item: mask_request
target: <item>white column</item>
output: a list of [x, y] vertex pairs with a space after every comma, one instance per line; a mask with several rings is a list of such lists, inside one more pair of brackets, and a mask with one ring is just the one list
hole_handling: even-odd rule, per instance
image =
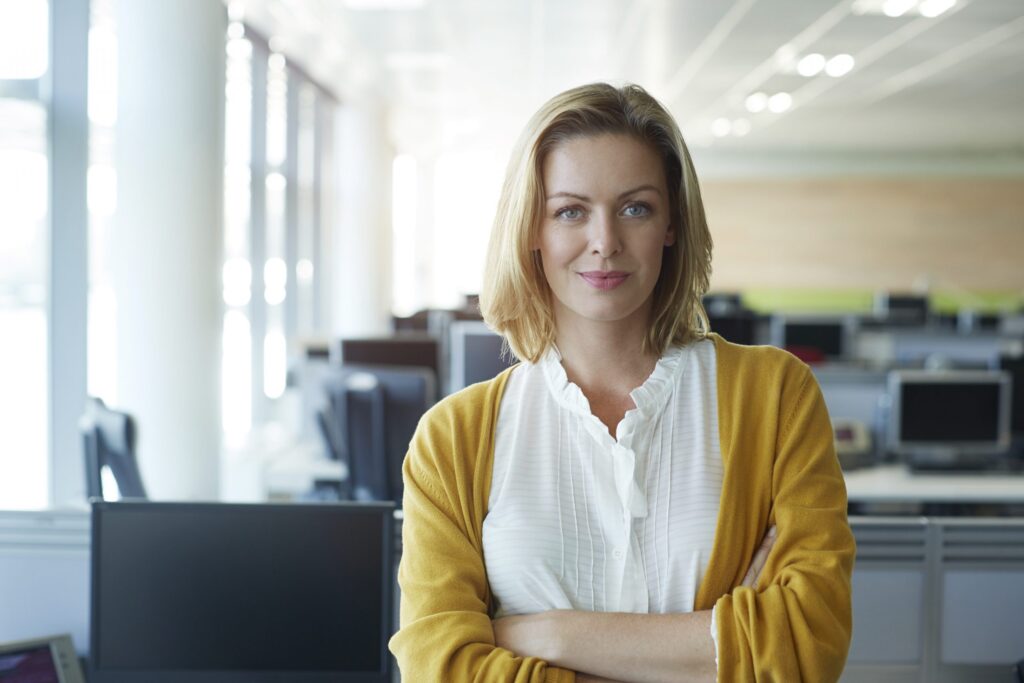
[[118, 2], [119, 50], [119, 92], [117, 137], [118, 209], [112, 247], [118, 311], [118, 393], [121, 407], [138, 418], [140, 467], [150, 496], [156, 499], [211, 499], [217, 496], [220, 437], [219, 373], [221, 328], [220, 270], [222, 243], [224, 57], [226, 21], [224, 4], [209, 0], [134, 0]]
[[86, 382], [87, 291], [88, 287], [86, 178], [88, 162], [87, 71], [89, 12], [89, 0], [55, 0], [52, 4], [51, 35], [50, 129], [51, 137], [50, 191], [51, 223], [49, 322], [49, 390], [51, 501], [55, 507], [67, 507], [85, 499], [84, 466], [78, 420], [85, 408]]
[[332, 249], [332, 314], [331, 331], [335, 336], [386, 335], [390, 330], [391, 287], [391, 166], [393, 156], [386, 129], [387, 116], [383, 107], [377, 102], [352, 102], [339, 107], [336, 123], [335, 154], [338, 199]]

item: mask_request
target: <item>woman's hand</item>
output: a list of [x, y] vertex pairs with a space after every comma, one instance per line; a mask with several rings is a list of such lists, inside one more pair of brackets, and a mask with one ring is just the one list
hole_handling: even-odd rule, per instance
[[777, 534], [776, 526], [772, 525], [769, 529], [764, 538], [759, 548], [755, 554], [741, 585], [745, 587], [757, 588], [760, 574], [766, 562], [769, 553], [775, 541]]

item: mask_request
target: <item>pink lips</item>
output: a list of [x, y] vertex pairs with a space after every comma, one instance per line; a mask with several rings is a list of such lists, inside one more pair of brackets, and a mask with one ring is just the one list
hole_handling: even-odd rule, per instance
[[629, 273], [617, 271], [590, 271], [577, 273], [591, 286], [601, 290], [610, 290], [615, 288], [622, 284], [628, 278]]

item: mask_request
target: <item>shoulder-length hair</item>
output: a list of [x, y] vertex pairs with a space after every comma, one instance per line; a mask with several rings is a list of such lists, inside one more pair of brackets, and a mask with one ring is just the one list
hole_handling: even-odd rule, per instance
[[480, 305], [486, 323], [505, 337], [511, 351], [521, 359], [536, 362], [556, 339], [551, 294], [540, 263], [539, 253], [530, 248], [536, 242], [544, 208], [542, 165], [547, 154], [558, 145], [576, 138], [606, 134], [626, 134], [652, 146], [663, 162], [675, 240], [666, 250], [654, 292], [651, 317], [642, 352], [660, 355], [671, 345], [680, 345], [706, 337], [710, 325], [701, 301], [709, 286], [712, 245], [695, 170], [679, 128], [665, 108], [640, 86], [630, 84], [617, 88], [603, 82], [575, 87], [552, 98], [532, 117], [516, 145], [509, 164], [489, 242]]

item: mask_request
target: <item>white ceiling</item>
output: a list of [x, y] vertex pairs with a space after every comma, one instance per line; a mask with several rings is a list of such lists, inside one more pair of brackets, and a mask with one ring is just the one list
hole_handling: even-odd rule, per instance
[[[345, 99], [377, 94], [387, 103], [393, 140], [398, 151], [441, 150], [486, 139], [497, 145], [510, 144], [532, 111], [548, 97], [568, 87], [593, 80], [630, 81], [642, 84], [674, 111], [691, 146], [711, 152], [872, 152], [1024, 155], [1024, 0], [958, 0], [949, 12], [927, 19], [915, 10], [895, 19], [879, 13], [882, 0], [465, 0], [425, 0], [407, 9], [351, 10], [354, 0], [238, 0], [246, 21], [274, 38], [272, 45], [300, 63]], [[789, 45], [798, 57], [811, 52], [853, 55], [857, 65], [846, 77], [802, 77], [780, 66], [779, 49]], [[747, 112], [744, 99], [755, 91], [792, 93], [793, 106], [781, 114]], [[743, 137], [711, 135], [713, 120], [749, 120], [750, 132]], [[877, 11], [860, 12], [873, 2]]]

